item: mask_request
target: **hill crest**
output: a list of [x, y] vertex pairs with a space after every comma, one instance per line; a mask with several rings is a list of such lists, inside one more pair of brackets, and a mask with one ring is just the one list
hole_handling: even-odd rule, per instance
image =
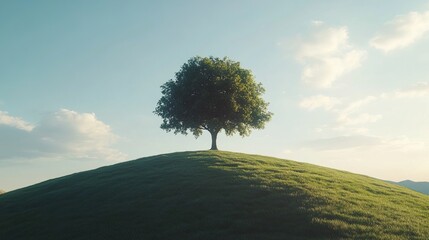
[[255, 155], [216, 151], [201, 151], [166, 154], [139, 159], [55, 179], [4, 194], [0, 196], [0, 228], [2, 239], [57, 239], [229, 239], [348, 239], [424, 239], [429, 237], [429, 197], [402, 187], [364, 176], [299, 162]]

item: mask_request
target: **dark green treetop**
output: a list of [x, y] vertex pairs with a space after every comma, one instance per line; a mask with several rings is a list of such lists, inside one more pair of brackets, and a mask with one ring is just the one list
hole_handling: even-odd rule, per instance
[[158, 103], [154, 113], [162, 117], [163, 121], [160, 127], [168, 132], [173, 130], [175, 134], [187, 134], [189, 130], [196, 137], [200, 136], [203, 130], [207, 130], [212, 135], [212, 150], [217, 150], [216, 138], [218, 133], [223, 129], [228, 136], [237, 133], [242, 136], [250, 135], [252, 129], [262, 129], [267, 121], [271, 119], [272, 113], [267, 110], [268, 103], [263, 100], [261, 96], [265, 91], [261, 84], [256, 82], [250, 70], [241, 68], [239, 63], [226, 58], [202, 57], [197, 56], [188, 60], [176, 74], [174, 80], [170, 80], [161, 86], [162, 96]]

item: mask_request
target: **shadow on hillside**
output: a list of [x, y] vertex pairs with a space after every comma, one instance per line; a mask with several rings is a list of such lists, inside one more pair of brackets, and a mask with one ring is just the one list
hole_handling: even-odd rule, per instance
[[293, 239], [329, 238], [335, 236], [333, 232], [329, 232], [312, 223], [312, 217], [305, 205], [305, 196], [297, 189], [291, 189], [261, 182], [251, 174], [219, 159], [196, 153], [176, 153], [137, 160], [95, 170], [72, 175], [49, 181], [9, 193], [0, 198], [0, 235], [2, 240], [17, 239], [160, 239]]

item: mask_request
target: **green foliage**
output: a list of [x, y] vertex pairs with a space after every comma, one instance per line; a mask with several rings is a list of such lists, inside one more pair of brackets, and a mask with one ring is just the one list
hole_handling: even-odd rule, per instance
[[241, 136], [246, 136], [250, 134], [252, 128], [258, 129], [262, 129], [265, 123], [270, 120], [272, 113], [268, 112], [267, 108], [268, 104], [260, 97], [264, 93], [264, 89], [261, 84], [256, 83], [250, 70], [241, 68], [239, 62], [235, 62], [226, 58], [221, 59], [212, 57], [194, 57], [184, 64], [179, 72], [177, 72], [175, 80], [170, 80], [161, 86], [162, 90], [162, 96], [158, 103], [154, 113], [162, 117], [163, 121], [161, 128], [167, 131], [173, 130], [175, 134], [179, 133], [186, 134], [189, 130], [195, 137], [199, 137], [204, 129], [215, 135], [223, 129], [228, 136], [238, 132]]
[[399, 239], [429, 239], [429, 197], [402, 187], [364, 176], [292, 161], [260, 156], [218, 151], [205, 151], [168, 154], [144, 158], [63, 177], [0, 195], [0, 240], [41, 239], [83, 240], [112, 239], [241, 239], [245, 240], [268, 239]]

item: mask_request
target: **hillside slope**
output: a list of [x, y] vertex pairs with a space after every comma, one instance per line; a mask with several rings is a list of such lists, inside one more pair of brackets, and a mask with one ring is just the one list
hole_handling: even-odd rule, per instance
[[175, 153], [149, 157], [62, 177], [0, 195], [0, 236], [1, 240], [36, 239], [83, 239], [274, 239], [429, 239], [429, 197], [411, 190], [368, 177], [292, 161], [260, 156], [216, 151]]

